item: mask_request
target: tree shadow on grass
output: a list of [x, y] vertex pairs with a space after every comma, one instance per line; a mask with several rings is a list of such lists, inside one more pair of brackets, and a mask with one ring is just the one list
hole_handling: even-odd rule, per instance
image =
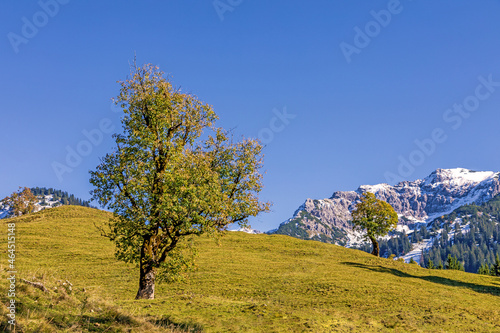
[[[106, 331], [113, 327], [113, 325], [118, 324], [126, 325], [128, 327], [134, 327], [140, 324], [135, 319], [130, 316], [121, 314], [112, 314], [114, 315], [102, 316], [90, 316], [86, 315], [82, 316], [80, 320], [83, 324], [87, 323], [93, 327], [93, 330], [100, 331]], [[169, 329], [173, 332], [186, 333], [197, 333], [204, 332], [204, 329], [202, 325], [192, 322], [178, 322], [174, 321], [168, 316], [164, 316], [160, 318], [154, 318], [156, 317], [145, 319], [150, 323], [159, 328]], [[68, 328], [65, 326], [60, 326], [61, 329]]]
[[[343, 262], [342, 264], [350, 266], [364, 269], [382, 273], [389, 273], [399, 277], [419, 279], [435, 283], [454, 287], [467, 288], [479, 293], [483, 293], [490, 294], [496, 296], [500, 296], [500, 287], [488, 286], [472, 283], [460, 281], [442, 277], [434, 276], [420, 276], [412, 275], [397, 269], [391, 268], [386, 267], [378, 265], [367, 265], [358, 263], [350, 262]], [[494, 284], [498, 285], [497, 283]]]
[[177, 332], [191, 332], [193, 333], [204, 332], [203, 326], [199, 324], [192, 322], [176, 322], [172, 320], [170, 316], [165, 316], [160, 319], [148, 320], [152, 323], [157, 326], [164, 328], [168, 328]]

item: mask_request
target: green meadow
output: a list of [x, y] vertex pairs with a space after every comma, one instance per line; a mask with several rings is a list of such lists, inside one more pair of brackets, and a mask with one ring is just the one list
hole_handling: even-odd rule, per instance
[[[157, 284], [155, 300], [134, 300], [138, 285], [138, 270], [135, 265], [115, 261], [113, 243], [101, 236], [94, 224], [101, 224], [111, 216], [108, 212], [78, 206], [64, 206], [21, 217], [0, 221], [3, 235], [7, 235], [7, 223], [16, 223], [16, 264], [18, 280], [16, 284], [17, 320], [16, 332], [309, 332], [500, 332], [500, 278], [455, 271], [425, 269], [418, 266], [376, 257], [360, 251], [314, 241], [306, 241], [280, 235], [254, 235], [237, 232], [228, 232], [218, 240], [202, 237], [193, 239], [198, 252], [195, 271], [189, 272], [184, 280], [173, 283]], [[1, 308], [0, 331], [10, 331], [7, 319], [7, 237], [1, 237]], [[44, 292], [20, 280], [42, 283], [50, 291]]]

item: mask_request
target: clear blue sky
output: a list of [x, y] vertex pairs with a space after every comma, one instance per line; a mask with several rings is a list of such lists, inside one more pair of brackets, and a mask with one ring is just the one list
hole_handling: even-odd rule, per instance
[[[8, 195], [21, 186], [44, 186], [62, 189], [85, 199], [90, 199], [89, 171], [97, 166], [99, 159], [114, 146], [109, 129], [120, 130], [119, 113], [111, 107], [110, 99], [118, 94], [118, 81], [126, 77], [135, 52], [139, 63], [153, 63], [172, 76], [174, 83], [212, 105], [220, 117], [219, 126], [235, 129], [235, 134], [263, 138], [266, 143], [264, 190], [261, 197], [274, 203], [272, 212], [250, 220], [253, 227], [262, 231], [276, 228], [307, 198], [326, 198], [337, 190], [355, 190], [359, 185], [422, 178], [437, 168], [463, 168], [500, 171], [500, 0], [468, 1], [445, 0], [357, 1], [230, 0], [210, 1], [62, 1], [34, 1], [2, 1], [0, 5], [0, 120], [0, 196]], [[67, 158], [68, 149], [86, 156]], [[93, 143], [86, 138], [84, 131], [94, 134]], [[56, 172], [53, 165], [66, 166]]]

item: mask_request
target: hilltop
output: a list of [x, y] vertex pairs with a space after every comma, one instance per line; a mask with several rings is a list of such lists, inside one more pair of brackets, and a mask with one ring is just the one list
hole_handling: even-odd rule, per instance
[[[24, 325], [71, 331], [142, 331], [147, 324], [159, 331], [171, 332], [171, 327], [178, 331], [235, 332], [322, 332], [343, 331], [364, 332], [371, 331], [462, 332], [475, 330], [493, 332], [500, 330], [499, 316], [500, 278], [453, 271], [426, 270], [418, 266], [372, 256], [361, 251], [326, 243], [306, 241], [282, 235], [250, 234], [239, 232], [228, 233], [217, 242], [204, 236], [193, 240], [199, 251], [196, 272], [189, 273], [185, 281], [157, 285], [156, 300], [133, 301], [139, 278], [135, 266], [115, 261], [113, 244], [101, 236], [93, 225], [105, 222], [112, 214], [100, 210], [73, 206], [63, 206], [21, 217], [3, 220], [2, 224], [15, 223], [17, 235], [17, 268], [20, 278], [57, 287], [57, 280], [71, 282], [75, 299], [72, 308], [56, 302], [55, 291], [46, 294], [18, 282], [22, 302], [18, 314]], [[97, 301], [84, 303], [83, 288], [92, 299], [101, 299], [108, 307]], [[2, 250], [2, 275], [5, 271], [6, 256]], [[1, 238], [0, 246], [6, 248], [6, 238]], [[72, 328], [70, 320], [81, 323]], [[2, 290], [7, 281], [2, 277]], [[1, 315], [5, 321], [5, 306]], [[7, 296], [1, 294], [3, 304]]]
[[[40, 187], [29, 188], [30, 190], [35, 197], [36, 195], [37, 201], [35, 204], [35, 211], [38, 211], [51, 208], [57, 207], [63, 205], [75, 205], [87, 207], [91, 207], [90, 202], [76, 197], [76, 196], [65, 191], [60, 190], [52, 188]], [[0, 201], [0, 219], [5, 218], [11, 217], [13, 216], [11, 208], [6, 204]]]

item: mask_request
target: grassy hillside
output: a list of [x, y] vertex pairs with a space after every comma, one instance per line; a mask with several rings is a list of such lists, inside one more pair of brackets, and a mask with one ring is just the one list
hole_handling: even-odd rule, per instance
[[[199, 248], [198, 269], [182, 282], [157, 286], [156, 299], [152, 301], [133, 301], [137, 288], [138, 272], [134, 266], [115, 261], [113, 244], [99, 235], [92, 223], [101, 223], [109, 217], [109, 213], [82, 207], [66, 206], [15, 219], [2, 220], [2, 232], [7, 233], [6, 223], [17, 222], [17, 261], [19, 277], [44, 283], [53, 290], [48, 294], [18, 282], [22, 296], [19, 316], [25, 326], [45, 325], [47, 333], [54, 329], [65, 331], [136, 331], [273, 332], [412, 332], [500, 332], [500, 278], [450, 271], [427, 270], [417, 266], [374, 257], [366, 253], [329, 244], [302, 240], [280, 235], [253, 235], [229, 232], [219, 243], [203, 237], [195, 240]], [[68, 296], [63, 284], [66, 279], [73, 284], [73, 291]], [[0, 271], [5, 272], [7, 260], [3, 250]], [[1, 237], [0, 247], [7, 249], [6, 237]], [[1, 292], [2, 303], [7, 303], [6, 292]], [[8, 285], [2, 275], [2, 290]], [[5, 321], [5, 306], [1, 319]], [[65, 319], [64, 311], [70, 312]]]

